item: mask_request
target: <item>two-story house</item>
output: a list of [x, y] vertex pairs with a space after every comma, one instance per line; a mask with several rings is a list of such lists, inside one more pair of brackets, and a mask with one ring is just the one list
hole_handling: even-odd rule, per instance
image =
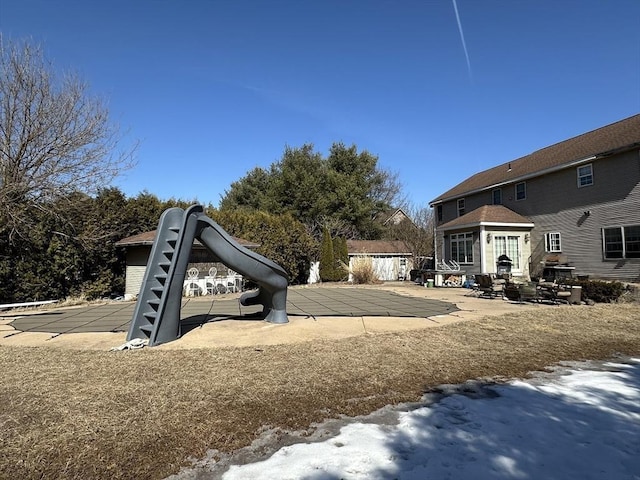
[[436, 217], [436, 255], [438, 260], [456, 261], [470, 274], [497, 272], [497, 259], [504, 254], [512, 260], [512, 275], [526, 277], [539, 276], [547, 262], [552, 260], [569, 265], [575, 275], [588, 275], [593, 278], [640, 282], [640, 114], [564, 141], [473, 175], [430, 202]]

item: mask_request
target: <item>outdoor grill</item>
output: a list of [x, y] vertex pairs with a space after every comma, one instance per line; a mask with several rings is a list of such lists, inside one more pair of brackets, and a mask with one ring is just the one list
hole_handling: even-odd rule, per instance
[[513, 263], [511, 259], [506, 255], [502, 255], [498, 257], [496, 271], [497, 275], [510, 275]]

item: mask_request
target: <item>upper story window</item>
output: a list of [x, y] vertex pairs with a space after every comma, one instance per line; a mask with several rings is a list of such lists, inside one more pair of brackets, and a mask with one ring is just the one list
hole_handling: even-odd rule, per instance
[[604, 259], [640, 258], [640, 225], [627, 226], [603, 228], [603, 241]]
[[593, 173], [592, 164], [587, 164], [589, 165], [585, 165], [577, 167], [577, 184], [578, 188], [593, 185]]
[[520, 182], [515, 185], [515, 197], [517, 201], [526, 199], [526, 182]]
[[551, 232], [545, 234], [545, 252], [561, 253], [561, 234], [558, 232]]
[[492, 201], [493, 205], [502, 205], [502, 189], [499, 188], [492, 191]]
[[443, 218], [443, 208], [442, 204], [438, 204], [436, 208], [437, 221], [438, 223], [442, 222]]
[[465, 214], [465, 199], [463, 198], [457, 200], [457, 206], [458, 216], [461, 216]]

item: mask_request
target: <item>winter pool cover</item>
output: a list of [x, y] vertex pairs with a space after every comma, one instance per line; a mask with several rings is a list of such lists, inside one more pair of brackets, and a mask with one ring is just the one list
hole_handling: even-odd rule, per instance
[[[456, 306], [447, 302], [401, 295], [388, 291], [366, 288], [323, 288], [294, 288], [289, 290], [287, 301], [287, 313], [291, 316], [309, 316], [313, 317], [332, 316], [344, 316], [426, 317], [445, 315], [458, 310]], [[117, 302], [104, 305], [46, 311], [21, 317], [10, 323], [18, 331], [61, 333], [101, 332], [114, 332], [127, 331], [133, 314], [135, 302]], [[241, 306], [237, 298], [226, 298], [215, 296], [208, 296], [191, 299], [185, 299], [181, 311], [182, 324], [196, 324], [225, 319], [255, 318], [261, 307], [252, 306], [248, 307]], [[2, 316], [16, 316], [7, 312]]]

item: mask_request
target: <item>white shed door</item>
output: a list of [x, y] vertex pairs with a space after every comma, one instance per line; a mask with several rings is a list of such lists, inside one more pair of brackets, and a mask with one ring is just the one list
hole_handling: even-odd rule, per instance
[[398, 272], [397, 271], [396, 262], [394, 257], [374, 257], [372, 265], [375, 273], [379, 280], [386, 281], [392, 281], [397, 279]]

